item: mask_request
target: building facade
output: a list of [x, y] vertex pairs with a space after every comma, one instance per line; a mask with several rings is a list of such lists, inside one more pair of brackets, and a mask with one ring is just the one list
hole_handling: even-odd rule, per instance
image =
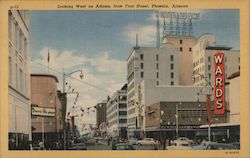
[[106, 106], [107, 102], [105, 101], [102, 102], [97, 104], [96, 107], [96, 127], [99, 128], [101, 127], [99, 126], [103, 123], [107, 124], [106, 123], [107, 121], [107, 117]]
[[164, 37], [162, 43], [167, 43], [171, 44], [176, 48], [178, 56], [179, 72], [179, 85], [193, 85], [192, 77], [193, 67], [193, 48], [197, 41], [197, 39], [193, 36], [175, 35], [168, 35]]
[[[149, 106], [145, 107], [145, 114], [146, 118], [145, 129], [147, 137], [153, 137], [158, 140], [163, 139], [174, 139], [179, 136], [180, 137], [187, 137], [191, 139], [196, 139], [196, 134], [200, 129], [200, 125], [208, 124], [207, 118], [208, 118], [207, 108], [207, 104], [205, 101], [201, 102], [193, 101], [179, 101], [181, 102], [173, 101], [168, 101], [166, 102], [159, 102]], [[217, 115], [212, 114], [213, 122], [214, 124], [219, 123], [227, 123], [227, 112], [223, 115]]]
[[229, 100], [230, 116], [228, 122], [233, 124], [237, 124], [240, 125], [240, 72], [235, 72], [237, 73], [234, 73], [230, 76], [228, 77], [229, 83]]
[[9, 57], [8, 95], [9, 95], [9, 130], [9, 149], [16, 149], [27, 148], [27, 143], [31, 138], [31, 128], [30, 105], [30, 54], [28, 50], [29, 40], [29, 12], [22, 10], [10, 10], [8, 17], [8, 25]]
[[114, 137], [127, 138], [127, 84], [125, 84], [120, 90], [116, 91], [114, 95], [109, 98], [109, 100], [107, 100], [107, 122], [109, 129], [109, 133], [107, 134], [111, 137]]
[[178, 61], [178, 57], [175, 48], [170, 44], [163, 44], [160, 48], [146, 47], [142, 47], [136, 46], [133, 50], [129, 56], [127, 60], [127, 79], [128, 83], [127, 98], [127, 104], [128, 130], [129, 135], [131, 136], [135, 135], [133, 131], [141, 131], [142, 127], [139, 120], [141, 120], [140, 116], [142, 112], [140, 107], [138, 109], [138, 98], [136, 95], [140, 89], [138, 85], [142, 81], [146, 79], [154, 79], [155, 82], [153, 83], [155, 86], [160, 85], [169, 85], [173, 86], [179, 84]]
[[198, 40], [196, 45], [194, 46], [193, 51], [193, 67], [194, 81], [194, 85], [203, 86], [204, 86], [208, 83], [205, 82], [209, 82], [213, 87], [214, 83], [214, 57], [213, 59], [214, 54], [218, 52], [222, 52], [224, 53], [225, 71], [225, 82], [227, 82], [227, 78], [233, 74], [234, 73], [240, 70], [240, 52], [237, 50], [232, 50], [231, 47], [222, 46], [218, 46], [215, 44], [215, 40], [213, 35], [211, 34], [203, 34]]
[[[33, 143], [38, 143], [43, 140], [45, 147], [46, 147], [50, 144], [63, 139], [63, 131], [64, 123], [62, 111], [62, 105], [60, 100], [58, 96], [57, 88], [58, 78], [52, 75], [42, 74], [31, 74], [31, 105], [32, 127], [32, 137]], [[44, 111], [43, 114], [40, 110]]]

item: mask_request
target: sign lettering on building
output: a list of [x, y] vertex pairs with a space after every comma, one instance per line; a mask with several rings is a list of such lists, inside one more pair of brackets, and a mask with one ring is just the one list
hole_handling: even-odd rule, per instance
[[55, 109], [53, 108], [48, 108], [36, 107], [32, 107], [31, 110], [31, 114], [34, 116], [47, 116], [54, 117], [55, 115]]
[[225, 111], [225, 85], [224, 68], [224, 53], [220, 52], [219, 52], [215, 54], [214, 55], [214, 90], [214, 113], [218, 115], [223, 115]]

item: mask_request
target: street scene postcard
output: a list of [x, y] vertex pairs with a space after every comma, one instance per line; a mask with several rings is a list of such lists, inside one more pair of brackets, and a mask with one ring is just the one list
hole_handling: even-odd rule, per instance
[[118, 157], [120, 153], [127, 157], [151, 157], [155, 155], [162, 157], [249, 157], [249, 151], [249, 44], [249, 0], [227, 2], [215, 1], [201, 3], [183, 0], [181, 4], [176, 1], [138, 2], [105, 1], [101, 2], [95, 1], [1, 1], [1, 52], [0, 60], [1, 74], [1, 157], [72, 157]]

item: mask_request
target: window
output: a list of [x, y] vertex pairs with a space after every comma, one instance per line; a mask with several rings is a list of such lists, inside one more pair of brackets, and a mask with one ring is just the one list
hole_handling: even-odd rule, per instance
[[190, 52], [192, 52], [192, 48], [190, 46], [189, 51]]
[[156, 84], [159, 85], [159, 81], [157, 81]]
[[9, 24], [8, 28], [9, 26], [9, 32], [8, 30], [9, 34], [9, 39], [12, 43], [12, 40], [13, 28], [11, 18], [10, 16], [8, 20], [10, 20], [7, 22], [9, 22], [8, 26]]
[[16, 22], [15, 27], [15, 44], [17, 51], [19, 47], [18, 46], [19, 42], [18, 44], [19, 36], [19, 32], [18, 25]]
[[119, 111], [119, 115], [122, 116], [126, 116], [127, 115], [127, 111]]
[[175, 60], [174, 59], [174, 56], [172, 54], [171, 56], [171, 61]]
[[172, 71], [171, 73], [171, 79], [175, 78], [174, 77], [174, 73]]
[[171, 81], [171, 85], [174, 85], [174, 83], [175, 82]]
[[174, 64], [171, 64], [171, 70], [175, 69], [174, 68]]
[[183, 42], [183, 40], [180, 40], [180, 44], [184, 43]]
[[159, 64], [157, 62], [156, 67], [157, 71], [159, 68]]
[[122, 108], [127, 108], [127, 104], [119, 104], [119, 109]]
[[211, 78], [211, 73], [208, 73], [209, 79]]
[[16, 62], [15, 67], [15, 74], [16, 80], [15, 81], [16, 85], [16, 89], [19, 89], [19, 84], [18, 80], [19, 82], [18, 69], [18, 64]]
[[238, 57], [238, 61], [240, 64], [240, 57]]
[[140, 57], [141, 60], [143, 60], [143, 54], [141, 54]]
[[119, 119], [119, 123], [127, 123], [127, 119]]
[[141, 78], [145, 77], [144, 76], [144, 73], [142, 71], [141, 73]]
[[9, 55], [9, 85], [12, 85], [12, 59]]
[[144, 67], [143, 63], [141, 63], [141, 69], [145, 68]]
[[158, 53], [156, 56], [156, 60], [158, 61], [159, 59]]
[[211, 70], [211, 65], [208, 65], [208, 70]]
[[183, 49], [181, 48], [183, 47], [180, 47], [180, 51], [181, 53]]
[[227, 62], [227, 57], [225, 57], [225, 62]]
[[159, 72], [157, 72], [156, 77], [159, 78]]
[[208, 57], [208, 62], [212, 61], [211, 60], [211, 57], [209, 55]]

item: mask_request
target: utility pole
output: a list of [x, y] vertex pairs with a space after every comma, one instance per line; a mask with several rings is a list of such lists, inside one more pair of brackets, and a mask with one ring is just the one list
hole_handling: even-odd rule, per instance
[[179, 116], [178, 111], [178, 102], [176, 105], [176, 140], [179, 136], [178, 131], [178, 126], [179, 122], [178, 117], [179, 117], [178, 114]]
[[[73, 74], [73, 73], [80, 72], [80, 77], [82, 80], [83, 76], [83, 71], [81, 70], [76, 70], [70, 73], [66, 74], [64, 71], [64, 68], [63, 71], [63, 93], [62, 91], [63, 95], [64, 98], [63, 98], [65, 102], [65, 109], [67, 109], [66, 95], [67, 93], [65, 91], [65, 80], [66, 76], [69, 76]], [[63, 136], [64, 134], [63, 138], [64, 142], [64, 151], [66, 148], [66, 123], [64, 119], [64, 129], [63, 132], [64, 130]], [[66, 113], [65, 114], [66, 116]]]

